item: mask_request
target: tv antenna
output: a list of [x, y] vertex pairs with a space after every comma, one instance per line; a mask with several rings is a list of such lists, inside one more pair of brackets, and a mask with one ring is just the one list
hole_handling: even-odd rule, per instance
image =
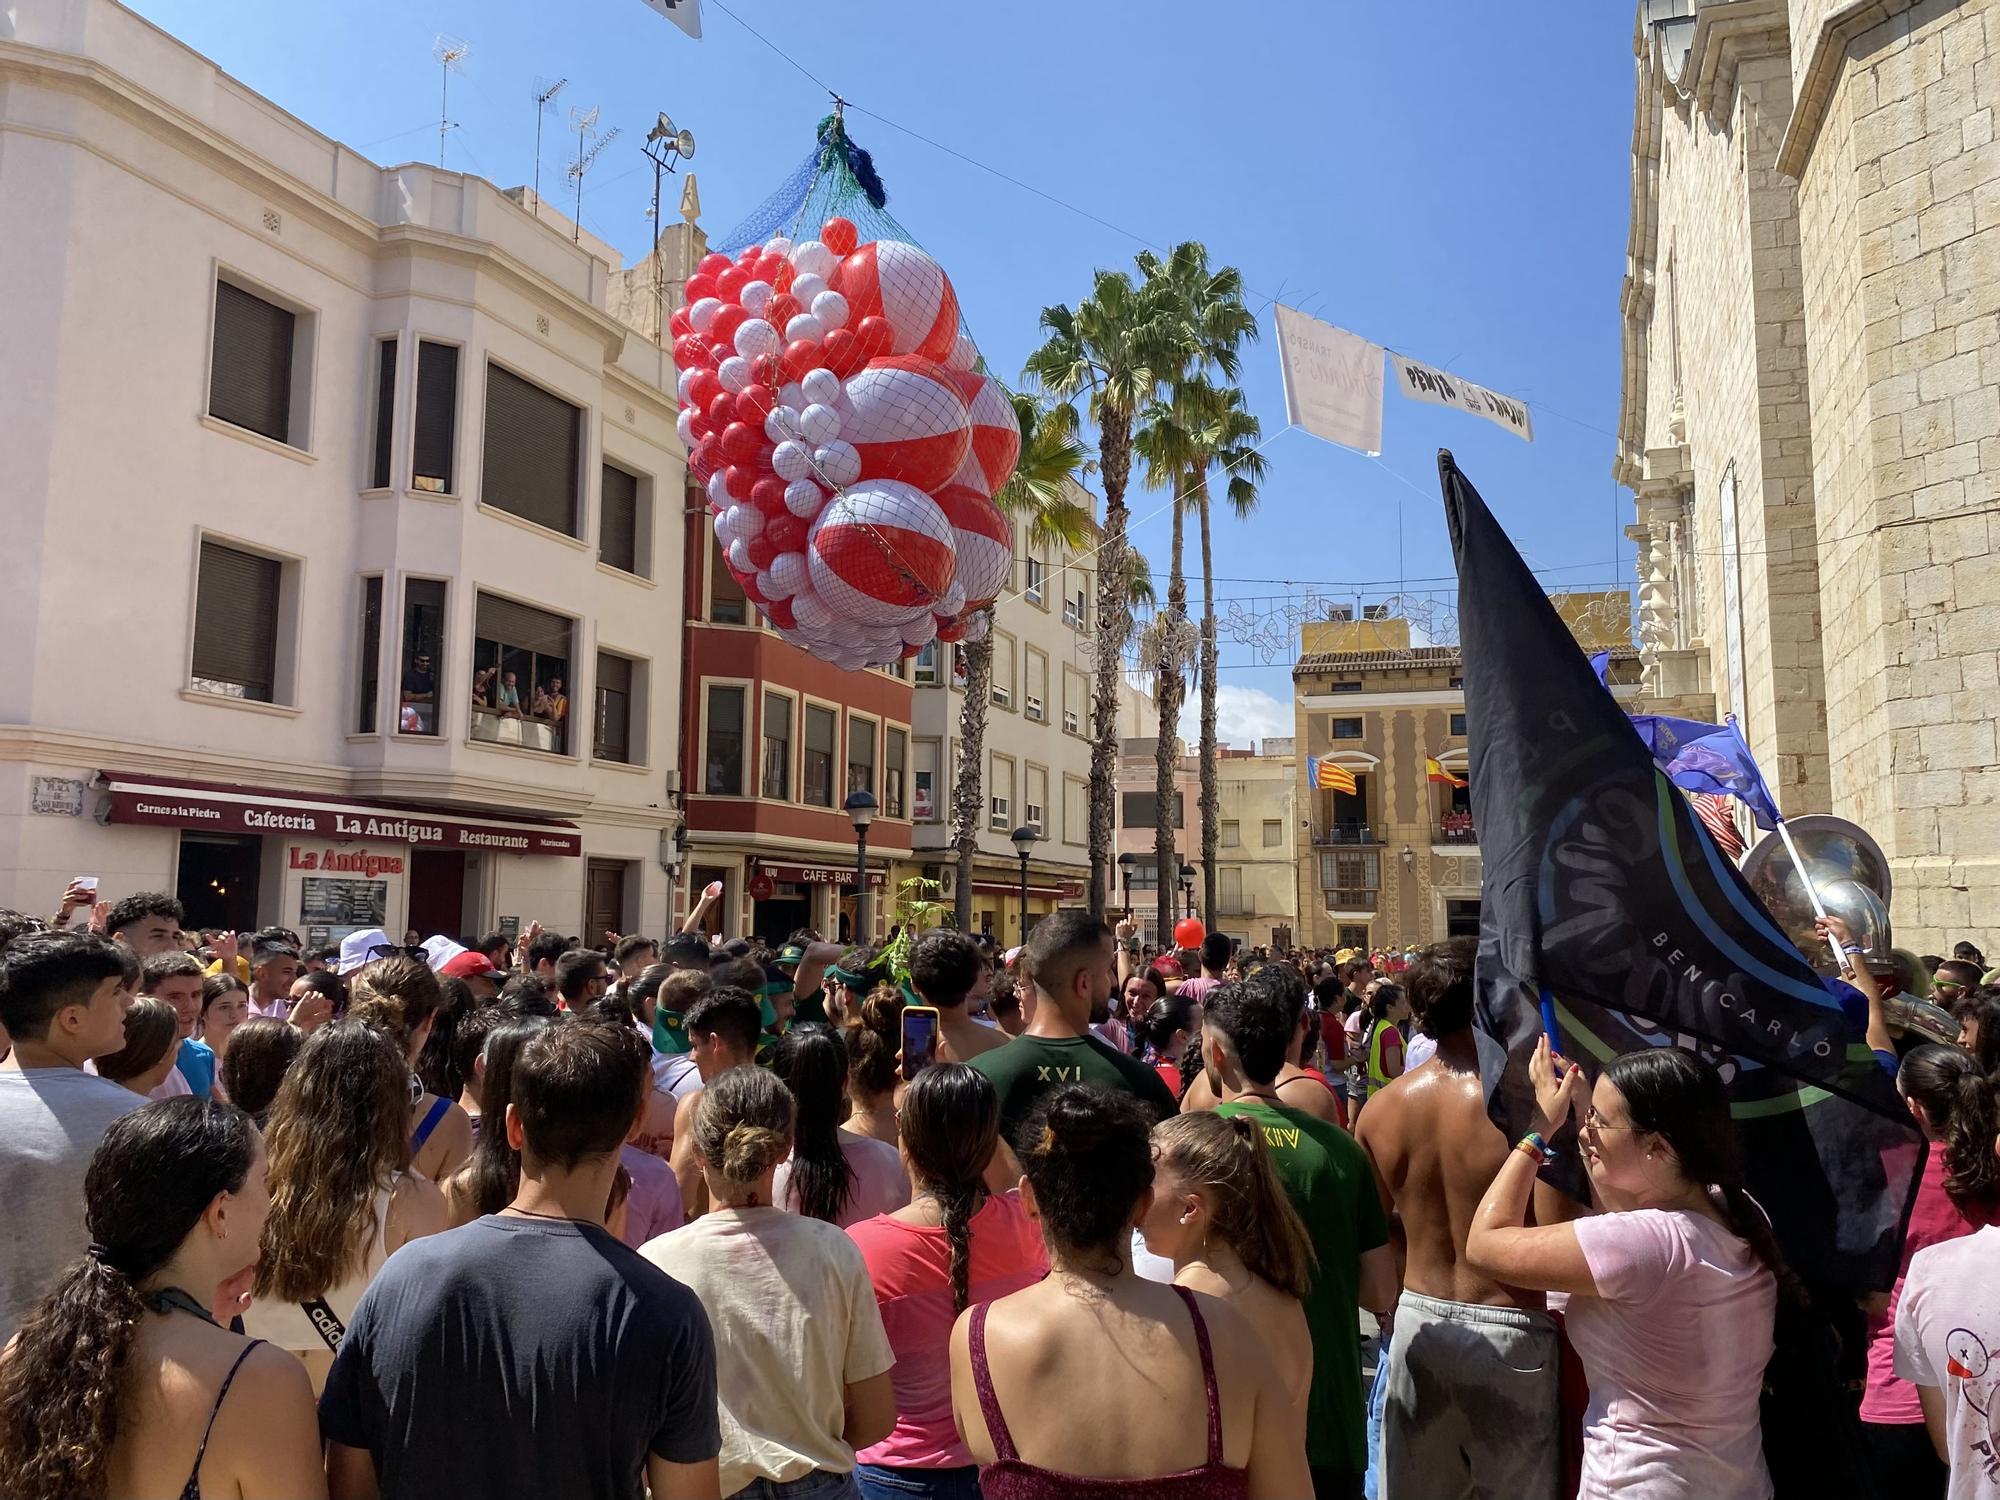
[[539, 175], [543, 120], [552, 110], [553, 101], [569, 80], [564, 77], [544, 86], [538, 78], [534, 98], [537, 110], [533, 184], [534, 192], [535, 214], [539, 221], [540, 215]]
[[469, 54], [470, 43], [441, 33], [434, 40], [433, 55], [441, 68], [441, 90], [438, 165], [441, 170], [444, 166], [445, 141], [450, 125], [448, 118], [448, 84], [451, 73], [461, 71], [464, 58]]
[[577, 155], [567, 171], [575, 186], [575, 214], [573, 222], [573, 242], [580, 243], [582, 194], [584, 176], [597, 157], [622, 132], [616, 126], [592, 139], [599, 116], [599, 108], [593, 106], [586, 110], [571, 108], [569, 115], [570, 127], [578, 133]]
[[678, 160], [692, 158], [696, 146], [692, 131], [676, 127], [668, 115], [660, 111], [655, 126], [649, 131], [642, 149], [654, 167], [654, 190], [649, 215], [653, 230], [653, 260], [656, 313], [656, 343], [663, 346], [665, 325], [665, 279], [659, 255], [662, 175], [675, 173]]

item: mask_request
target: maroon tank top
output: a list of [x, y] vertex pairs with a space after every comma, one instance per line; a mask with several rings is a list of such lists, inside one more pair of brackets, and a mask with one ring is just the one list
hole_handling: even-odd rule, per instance
[[1247, 1470], [1225, 1466], [1222, 1460], [1222, 1423], [1209, 1334], [1192, 1292], [1175, 1285], [1192, 1319], [1201, 1358], [1207, 1414], [1207, 1460], [1202, 1466], [1170, 1475], [1140, 1479], [1089, 1478], [1064, 1474], [1024, 1462], [1019, 1457], [993, 1387], [985, 1348], [984, 1325], [990, 1303], [977, 1306], [969, 1329], [972, 1370], [980, 1405], [997, 1457], [994, 1463], [979, 1467], [979, 1486], [986, 1500], [1160, 1500], [1245, 1500], [1248, 1494]]

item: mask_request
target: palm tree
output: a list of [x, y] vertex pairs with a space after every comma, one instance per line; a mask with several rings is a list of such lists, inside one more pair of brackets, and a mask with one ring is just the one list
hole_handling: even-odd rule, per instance
[[1098, 582], [1088, 849], [1092, 872], [1089, 910], [1103, 916], [1111, 857], [1119, 683], [1131, 630], [1126, 493], [1131, 470], [1133, 421], [1154, 395], [1164, 374], [1180, 368], [1188, 356], [1186, 328], [1154, 286], [1136, 287], [1126, 272], [1096, 271], [1091, 294], [1073, 309], [1064, 304], [1043, 309], [1040, 324], [1048, 339], [1027, 359], [1026, 372], [1043, 390], [1064, 403], [1088, 392], [1090, 418], [1097, 430], [1097, 460], [1103, 482], [1104, 506], [1097, 562]]
[[[1081, 549], [1090, 530], [1091, 516], [1073, 477], [1085, 466], [1085, 453], [1079, 438], [1075, 408], [1066, 404], [1045, 406], [1029, 396], [1015, 394], [1012, 399], [1022, 438], [1020, 456], [1013, 474], [993, 498], [1005, 515], [1026, 520], [1030, 544]], [[973, 866], [984, 815], [984, 740], [989, 702], [993, 649], [991, 633], [992, 607], [983, 612], [984, 628], [978, 640], [965, 642], [961, 648], [966, 671], [953, 802], [952, 831], [957, 867], [954, 897], [954, 923], [962, 932], [971, 930]]]
[[[1243, 303], [1241, 275], [1233, 266], [1211, 272], [1205, 247], [1190, 240], [1174, 247], [1164, 260], [1149, 251], [1137, 257], [1144, 283], [1183, 324], [1182, 363], [1164, 374], [1164, 398], [1148, 405], [1136, 444], [1148, 467], [1148, 483], [1173, 495], [1168, 607], [1151, 638], [1157, 650], [1159, 728], [1156, 744], [1156, 855], [1160, 931], [1171, 931], [1177, 858], [1172, 814], [1174, 755], [1186, 676], [1197, 652], [1187, 622], [1183, 550], [1184, 509], [1198, 509], [1204, 525], [1205, 630], [1213, 633], [1212, 583], [1208, 581], [1207, 526], [1208, 470], [1231, 443], [1244, 416], [1236, 381], [1241, 344], [1257, 336], [1256, 318]], [[1205, 914], [1212, 923], [1215, 906], [1215, 849], [1219, 824], [1215, 765], [1213, 663], [1204, 646], [1201, 835]]]

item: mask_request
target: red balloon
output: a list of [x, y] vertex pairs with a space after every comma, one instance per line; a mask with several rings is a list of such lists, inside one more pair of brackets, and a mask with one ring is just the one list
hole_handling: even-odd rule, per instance
[[765, 535], [760, 535], [747, 543], [748, 555], [754, 567], [760, 570], [768, 568], [776, 555], [776, 550]]
[[764, 421], [776, 404], [776, 393], [767, 385], [753, 384], [735, 397], [736, 413], [739, 419], [754, 426], [761, 435]]
[[901, 659], [907, 660], [912, 659], [921, 654], [923, 646], [914, 644], [910, 644], [905, 646], [900, 655]]
[[775, 626], [787, 630], [796, 628], [791, 599], [775, 599], [766, 602], [763, 609]]
[[796, 268], [787, 260], [782, 257], [774, 275], [768, 278], [776, 290], [782, 293], [790, 290], [796, 278]]
[[761, 609], [767, 606], [768, 601], [759, 588], [755, 585], [755, 574], [743, 575], [742, 586], [745, 594], [751, 603]]
[[820, 366], [823, 356], [819, 345], [809, 340], [799, 339], [787, 345], [782, 357], [781, 368], [787, 382], [801, 380], [805, 374]]
[[716, 276], [712, 273], [698, 272], [688, 278], [684, 288], [686, 300], [689, 305], [709, 297], [718, 296], [718, 284]]
[[705, 412], [696, 408], [690, 408], [690, 426], [698, 440], [714, 435], [718, 429], [709, 420]]
[[738, 255], [738, 264], [743, 268], [754, 272], [757, 263], [764, 253], [762, 246], [753, 244], [744, 248]]
[[[766, 475], [753, 485], [750, 495], [750, 503], [769, 518], [790, 515], [785, 506], [785, 482], [774, 475]], [[764, 535], [770, 535], [771, 528], [767, 527]]]
[[708, 338], [718, 361], [734, 356], [734, 339], [737, 328], [749, 319], [749, 313], [739, 305], [731, 303], [723, 305], [713, 320]]
[[964, 620], [955, 620], [939, 625], [936, 636], [937, 641], [956, 642], [962, 639], [967, 628]]
[[855, 225], [848, 218], [837, 216], [826, 221], [821, 228], [820, 239], [834, 254], [843, 258], [853, 252], [858, 244], [858, 232]]
[[717, 294], [727, 303], [735, 303], [740, 296], [742, 290], [750, 281], [750, 274], [740, 266], [732, 266], [716, 277]]
[[695, 368], [707, 362], [698, 340], [691, 334], [680, 334], [675, 338], [672, 346], [676, 368], [684, 370]]
[[753, 468], [742, 465], [731, 464], [726, 469], [725, 485], [732, 498], [741, 501], [748, 501], [756, 482], [761, 477]]
[[705, 484], [716, 470], [720, 457], [717, 447], [717, 439], [711, 435], [702, 438], [697, 444], [694, 451], [689, 457], [689, 468], [698, 480]]
[[768, 251], [759, 256], [754, 268], [755, 279], [774, 285], [778, 276], [780, 267], [788, 264], [784, 256]]
[[[804, 547], [809, 530], [809, 522], [787, 512], [767, 524], [764, 534], [770, 539], [776, 551], [780, 554], [800, 550]], [[780, 485], [780, 504], [782, 508], [782, 481]]]
[[697, 269], [699, 274], [709, 275], [712, 279], [731, 266], [732, 262], [726, 254], [718, 251], [711, 251], [703, 257]]
[[687, 308], [683, 306], [674, 310], [669, 319], [669, 330], [677, 338], [692, 332], [691, 317]]
[[697, 372], [690, 383], [689, 401], [692, 406], [705, 411], [717, 395], [725, 394], [721, 381], [713, 370], [704, 369]]
[[765, 317], [777, 328], [782, 331], [793, 317], [797, 316], [804, 310], [796, 298], [787, 292], [781, 292], [774, 296], [766, 311]]
[[750, 368], [751, 384], [743, 394], [748, 394], [749, 390], [762, 389], [773, 391], [783, 382], [780, 358], [766, 353], [752, 357]]
[[872, 359], [888, 353], [893, 344], [893, 331], [886, 319], [878, 315], [862, 318], [856, 330], [857, 339], [866, 359]]
[[1174, 927], [1174, 936], [1176, 944], [1181, 949], [1195, 949], [1200, 947], [1206, 935], [1206, 931], [1200, 919], [1190, 917], [1181, 919]]
[[855, 333], [842, 327], [827, 334], [822, 344], [822, 356], [827, 367], [844, 380], [859, 370], [866, 359]]
[[[732, 465], [745, 466], [753, 464], [763, 439], [760, 431], [741, 421], [733, 421], [723, 430], [720, 440], [720, 450]], [[749, 492], [746, 485], [744, 493]]]
[[723, 432], [737, 421], [736, 398], [726, 391], [720, 391], [714, 395], [704, 408], [704, 413], [714, 431]]

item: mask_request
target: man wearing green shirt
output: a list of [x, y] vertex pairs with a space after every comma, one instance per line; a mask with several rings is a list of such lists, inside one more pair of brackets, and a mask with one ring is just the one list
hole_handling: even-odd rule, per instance
[[1223, 1116], [1246, 1115], [1259, 1123], [1276, 1170], [1308, 1231], [1317, 1259], [1316, 1277], [1303, 1303], [1315, 1355], [1307, 1418], [1307, 1455], [1318, 1499], [1360, 1497], [1367, 1461], [1365, 1427], [1366, 1394], [1361, 1377], [1357, 1305], [1385, 1318], [1397, 1297], [1397, 1275], [1385, 1217], [1365, 1155], [1345, 1130], [1279, 1102], [1275, 1084], [1304, 1002], [1303, 982], [1283, 965], [1262, 968], [1239, 984], [1217, 986], [1206, 996], [1203, 1042], [1204, 1070]]
[[1084, 910], [1062, 910], [1038, 922], [1020, 958], [1024, 975], [1033, 983], [1036, 1001], [1033, 1017], [1023, 1034], [1001, 1047], [978, 1055], [969, 1064], [992, 1081], [1001, 1101], [1001, 1130], [1011, 1144], [1018, 1127], [1042, 1095], [1062, 1085], [1081, 1082], [1135, 1095], [1161, 1118], [1175, 1113], [1175, 1100], [1157, 1073], [1145, 1064], [1119, 1052], [1089, 1032], [1089, 1026], [1107, 1020], [1115, 972], [1115, 950], [1111, 928]]

